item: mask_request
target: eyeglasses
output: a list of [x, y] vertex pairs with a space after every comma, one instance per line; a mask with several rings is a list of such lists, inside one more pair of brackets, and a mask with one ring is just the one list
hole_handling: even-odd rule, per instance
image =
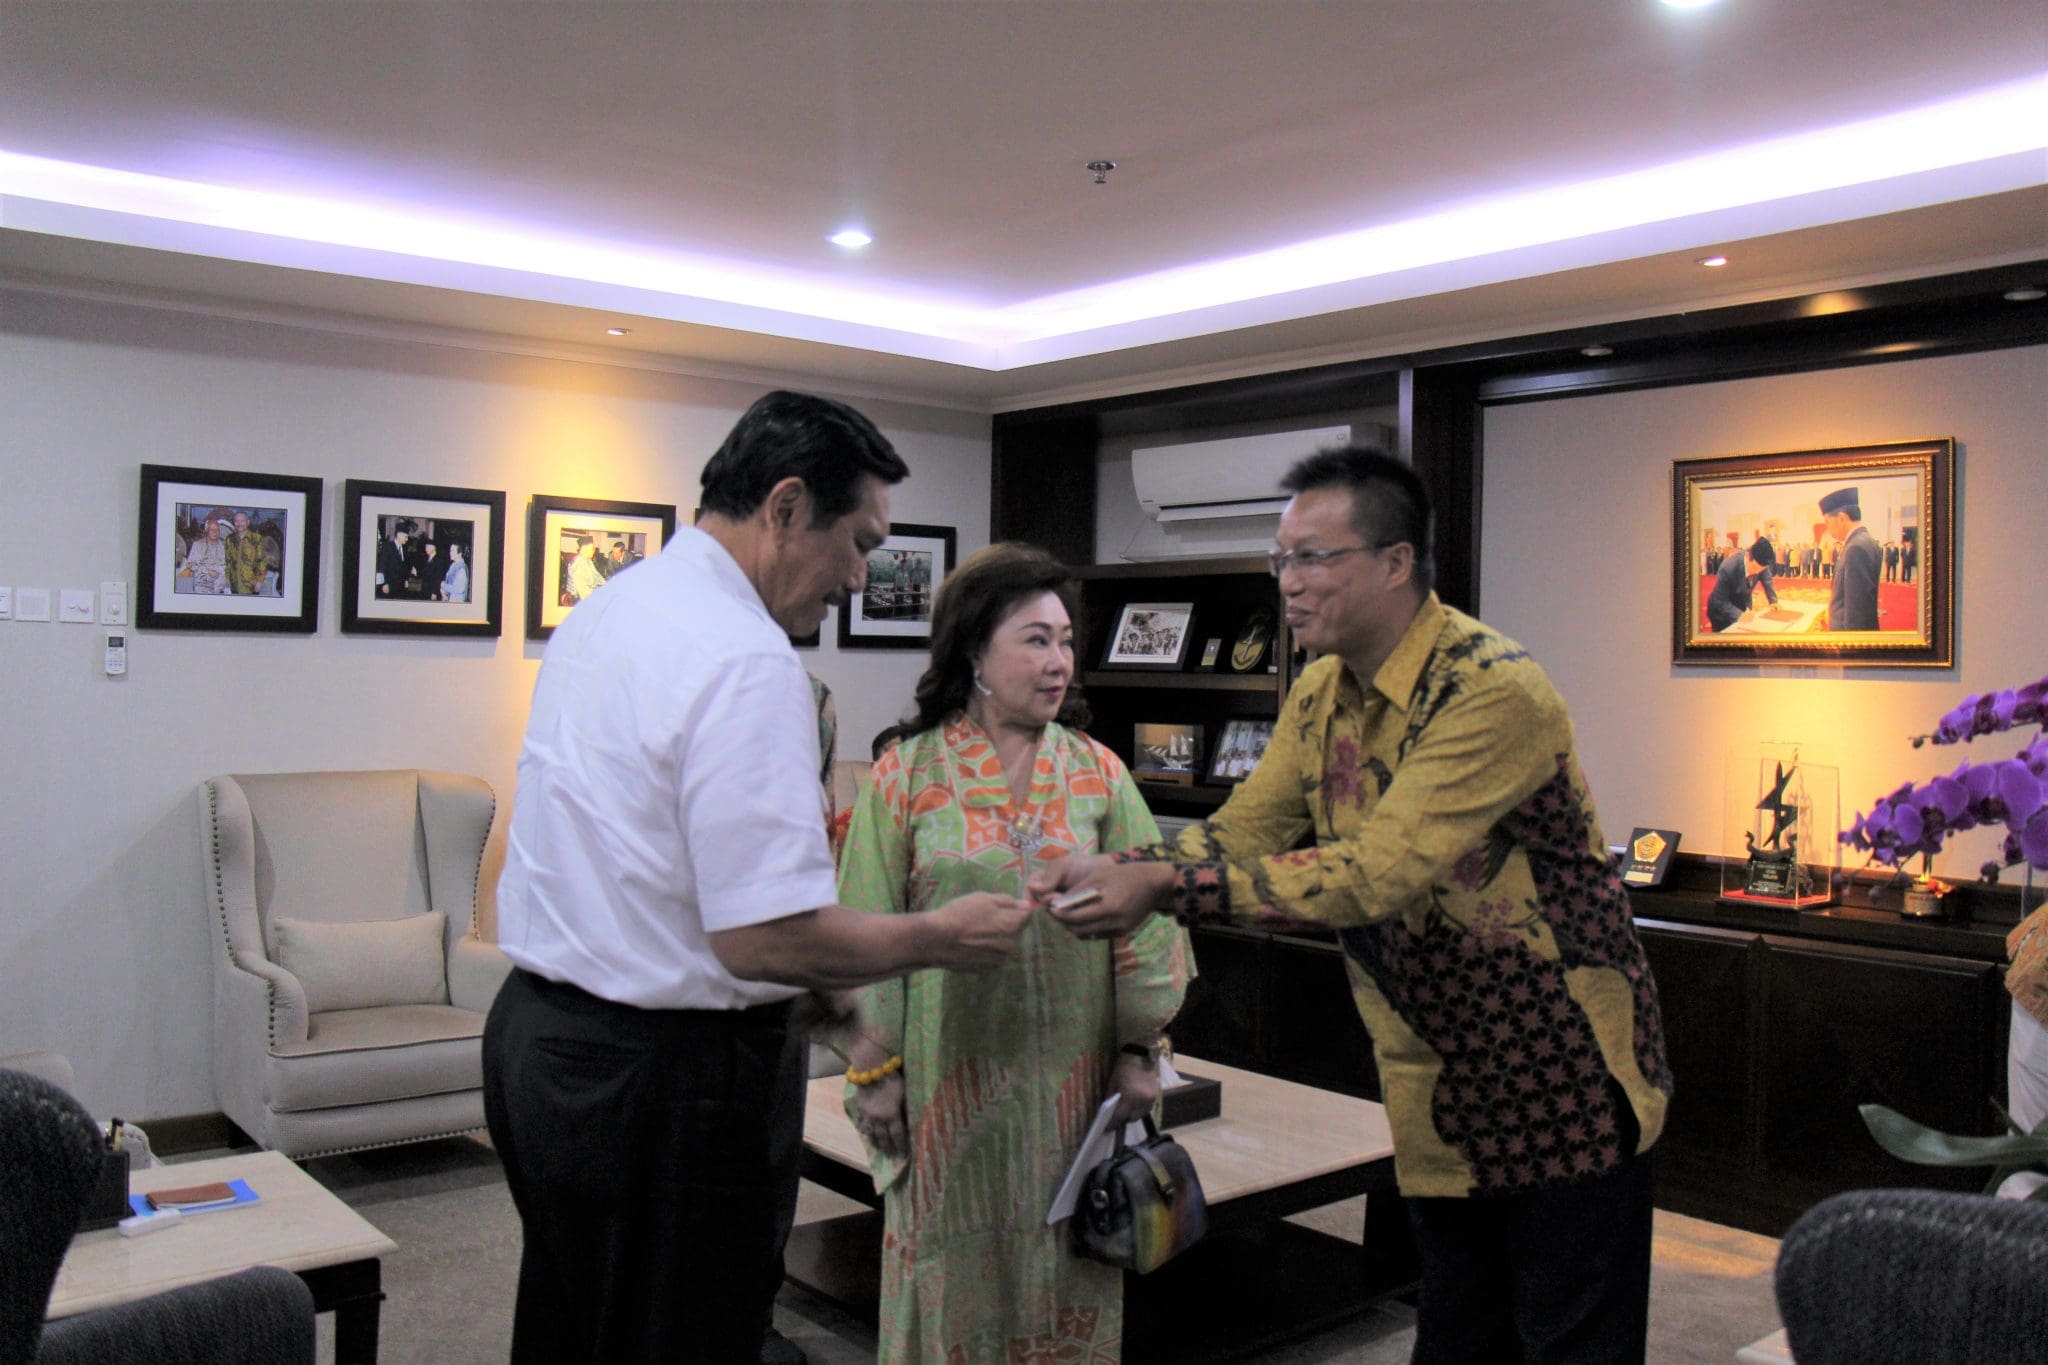
[[1288, 551], [1270, 550], [1267, 555], [1272, 575], [1277, 579], [1291, 566], [1306, 572], [1313, 572], [1333, 560], [1352, 553], [1385, 549], [1396, 542], [1386, 542], [1377, 545], [1369, 546], [1363, 544], [1333, 549], [1313, 549]]

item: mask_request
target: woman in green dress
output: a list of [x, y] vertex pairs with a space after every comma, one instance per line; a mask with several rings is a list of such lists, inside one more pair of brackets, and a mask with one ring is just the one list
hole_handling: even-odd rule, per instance
[[[1156, 1100], [1158, 1036], [1177, 1012], [1193, 969], [1183, 930], [1163, 916], [1115, 943], [1078, 941], [1048, 916], [1035, 916], [1006, 965], [983, 975], [928, 970], [863, 991], [864, 1034], [851, 1053], [849, 1108], [865, 1137], [885, 1212], [878, 1359], [896, 1362], [1068, 1361], [1096, 1365], [1121, 1359], [1122, 1272], [1071, 1253], [1065, 1223], [1048, 1227], [1045, 1215], [1097, 1109], [1114, 1092], [1120, 1119], [1139, 1117]], [[974, 554], [941, 586], [933, 616], [933, 660], [917, 686], [915, 730], [882, 755], [854, 811], [840, 868], [842, 902], [881, 913], [915, 913], [972, 889], [1018, 894], [1033, 864], [1072, 853], [1123, 850], [1157, 841], [1157, 828], [1122, 762], [1104, 746], [1060, 722], [1074, 675], [1074, 584], [1060, 564], [1035, 548], [1005, 543]]]

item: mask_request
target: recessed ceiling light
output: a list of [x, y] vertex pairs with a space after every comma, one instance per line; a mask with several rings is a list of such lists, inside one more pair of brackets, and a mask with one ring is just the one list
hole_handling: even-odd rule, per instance
[[615, 336], [624, 336], [630, 334], [631, 330], [630, 328], [619, 326], [613, 326], [606, 329], [608, 335]]
[[2038, 287], [2019, 287], [2006, 291], [2003, 295], [2004, 300], [2012, 302], [2026, 302], [2039, 300], [2048, 292]]
[[1697, 264], [1707, 268], [1720, 268], [1728, 265], [1728, 258], [1721, 255], [1712, 255], [1697, 259]]
[[1687, 10], [1702, 9], [1714, 4], [1717, 0], [1660, 0], [1666, 7], [1677, 10]]
[[869, 245], [873, 240], [870, 234], [857, 228], [848, 227], [832, 235], [829, 239], [833, 244], [850, 249], [858, 249]]
[[1613, 354], [1613, 348], [1600, 344], [1591, 344], [1581, 348], [1580, 353], [1584, 356], [1590, 358], [1603, 358]]

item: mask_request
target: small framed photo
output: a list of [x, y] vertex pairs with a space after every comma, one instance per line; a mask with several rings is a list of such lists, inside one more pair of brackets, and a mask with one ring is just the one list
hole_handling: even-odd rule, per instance
[[527, 639], [547, 639], [577, 603], [591, 595], [617, 574], [660, 551], [675, 531], [677, 508], [673, 505], [536, 495], [529, 502], [526, 627]]
[[869, 553], [866, 589], [838, 610], [837, 642], [840, 648], [875, 649], [925, 649], [930, 646], [933, 597], [955, 562], [956, 534], [954, 527], [895, 523], [887, 539]]
[[1139, 782], [1191, 786], [1201, 765], [1203, 728], [1194, 724], [1139, 723], [1134, 726], [1132, 774]]
[[506, 495], [496, 491], [351, 479], [344, 484], [341, 629], [351, 633], [495, 638], [501, 634]]
[[1105, 668], [1176, 670], [1181, 668], [1188, 647], [1193, 609], [1191, 602], [1135, 602], [1125, 604], [1109, 637], [1104, 659]]
[[1199, 667], [1205, 671], [1212, 670], [1218, 662], [1222, 642], [1221, 638], [1209, 638], [1206, 643], [1200, 661]]
[[1214, 751], [1208, 780], [1213, 783], [1235, 784], [1251, 774], [1262, 756], [1273, 735], [1275, 721], [1268, 719], [1234, 719], [1227, 722]]
[[316, 478], [142, 465], [139, 508], [136, 625], [140, 628], [311, 633], [317, 628], [323, 484]]

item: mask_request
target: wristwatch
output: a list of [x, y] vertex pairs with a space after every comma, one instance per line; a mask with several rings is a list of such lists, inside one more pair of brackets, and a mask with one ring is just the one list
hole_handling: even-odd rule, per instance
[[1160, 1051], [1158, 1045], [1150, 1045], [1132, 1042], [1121, 1045], [1120, 1053], [1138, 1057], [1145, 1059], [1149, 1066], [1157, 1067]]

